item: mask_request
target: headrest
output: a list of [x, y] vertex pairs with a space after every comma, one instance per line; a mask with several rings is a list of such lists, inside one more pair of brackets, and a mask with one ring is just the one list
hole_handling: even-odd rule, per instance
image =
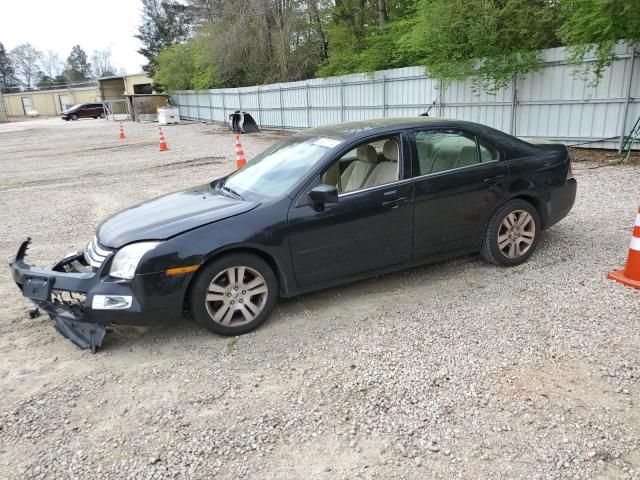
[[375, 149], [372, 145], [367, 144], [357, 147], [357, 156], [358, 160], [365, 162], [372, 163], [378, 163], [378, 157], [377, 153]]
[[396, 140], [390, 139], [384, 143], [383, 148], [383, 155], [388, 161], [397, 162], [399, 157], [398, 150], [398, 146]]
[[476, 147], [474, 146], [466, 146], [461, 149], [459, 157], [465, 159], [475, 159], [476, 153]]

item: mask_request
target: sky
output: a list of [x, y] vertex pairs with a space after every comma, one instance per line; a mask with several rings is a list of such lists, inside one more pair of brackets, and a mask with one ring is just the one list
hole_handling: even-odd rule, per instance
[[20, 43], [30, 43], [41, 51], [56, 50], [63, 61], [67, 58], [73, 46], [79, 44], [90, 57], [93, 50], [111, 49], [112, 65], [118, 69], [122, 68], [129, 74], [141, 72], [141, 65], [146, 63], [144, 58], [136, 52], [141, 46], [138, 40], [133, 37], [141, 20], [142, 0], [0, 0], [0, 41], [8, 52]]

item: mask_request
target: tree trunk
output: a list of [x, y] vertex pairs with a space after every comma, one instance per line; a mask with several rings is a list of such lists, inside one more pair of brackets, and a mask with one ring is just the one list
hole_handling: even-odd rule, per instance
[[378, 0], [378, 17], [379, 25], [380, 27], [384, 27], [388, 20], [388, 18], [386, 0]]
[[328, 56], [328, 43], [324, 29], [318, 11], [317, 0], [309, 0], [308, 4], [310, 21], [312, 27], [317, 33], [320, 38], [320, 51], [321, 59], [326, 59]]

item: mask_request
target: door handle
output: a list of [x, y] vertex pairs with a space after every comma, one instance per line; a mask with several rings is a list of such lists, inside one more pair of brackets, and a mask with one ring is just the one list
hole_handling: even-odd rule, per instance
[[382, 203], [382, 206], [385, 207], [393, 209], [397, 208], [401, 203], [403, 203], [408, 200], [408, 197], [401, 197], [396, 199], [388, 201]]
[[484, 179], [483, 181], [488, 184], [494, 184], [499, 183], [504, 177], [505, 179], [505, 175], [498, 175], [496, 176]]

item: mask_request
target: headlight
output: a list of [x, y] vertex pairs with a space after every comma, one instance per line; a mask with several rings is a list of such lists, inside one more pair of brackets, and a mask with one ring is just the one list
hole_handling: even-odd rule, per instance
[[140, 242], [125, 246], [117, 252], [111, 264], [110, 273], [111, 276], [123, 279], [132, 279], [134, 276], [138, 265], [143, 255], [157, 246], [161, 242]]

